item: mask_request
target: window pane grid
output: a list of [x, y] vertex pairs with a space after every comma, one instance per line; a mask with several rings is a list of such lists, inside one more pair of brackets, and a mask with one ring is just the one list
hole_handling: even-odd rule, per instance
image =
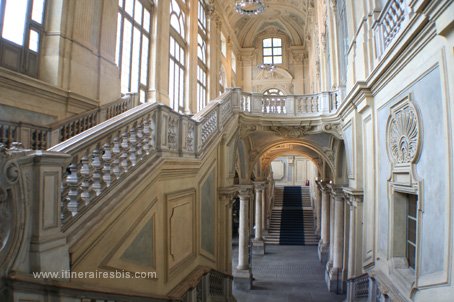
[[416, 255], [416, 245], [417, 213], [417, 201], [416, 196], [412, 195], [408, 195], [407, 204], [407, 214], [406, 237], [406, 256], [408, 263], [409, 267], [415, 269]]
[[126, 93], [130, 92], [139, 93], [141, 102], [145, 101], [146, 92], [148, 88], [149, 52], [150, 34], [150, 13], [147, 8], [143, 6], [140, 0], [119, 0], [117, 31], [116, 58], [116, 62], [120, 69], [121, 81], [121, 92]]
[[283, 60], [282, 53], [283, 55], [282, 46], [282, 40], [279, 38], [267, 38], [262, 41], [262, 49], [263, 63], [268, 64], [282, 64]]

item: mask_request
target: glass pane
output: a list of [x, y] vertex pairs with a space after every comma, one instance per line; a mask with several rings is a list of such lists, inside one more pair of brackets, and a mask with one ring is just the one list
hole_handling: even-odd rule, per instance
[[273, 38], [273, 46], [278, 47], [280, 47], [282, 45], [281, 40], [280, 38]]
[[140, 51], [141, 47], [140, 42], [141, 34], [138, 28], [134, 26], [133, 47], [132, 57], [131, 70], [131, 92], [138, 92], [139, 77], [140, 55]]
[[121, 40], [120, 42], [121, 37], [121, 33], [122, 17], [120, 13], [118, 13], [117, 28], [116, 48], [116, 62], [117, 66], [119, 66], [120, 56], [120, 52]]
[[134, 0], [126, 0], [125, 9], [126, 13], [127, 13], [131, 16], [133, 16], [133, 12]]
[[273, 49], [274, 55], [282, 55], [282, 48], [275, 48]]
[[150, 30], [150, 13], [145, 8], [144, 13], [144, 17], [143, 28], [149, 32]]
[[270, 48], [264, 48], [263, 51], [263, 55], [267, 56], [271, 56], [272, 54], [272, 49]]
[[408, 195], [408, 216], [410, 216], [416, 218], [417, 206], [416, 195]]
[[140, 1], [136, 0], [134, 14], [134, 18], [137, 23], [141, 25], [142, 23], [142, 3], [141, 5]]
[[123, 7], [123, 0], [118, 0], [118, 3], [120, 7]]
[[173, 105], [173, 100], [174, 100], [173, 96], [174, 86], [174, 63], [172, 59], [170, 59], [169, 64], [169, 90], [170, 104]]
[[126, 93], [124, 92], [129, 92], [130, 65], [131, 45], [132, 44], [131, 37], [131, 32], [132, 28], [131, 23], [127, 20], [125, 20], [124, 25], [123, 37], [122, 46], [123, 46], [122, 50], [121, 83], [121, 92]]
[[22, 46], [24, 41], [24, 35], [25, 23], [27, 12], [27, 0], [15, 0], [13, 1], [7, 1], [6, 4], [5, 11], [3, 28], [2, 37], [15, 43]]
[[149, 47], [149, 42], [148, 37], [144, 36], [143, 34], [142, 41], [142, 50], [141, 69], [141, 82], [142, 84], [147, 86], [148, 84], [148, 67]]
[[409, 244], [407, 244], [407, 259], [409, 266], [410, 267], [414, 269], [415, 267], [415, 247], [413, 245]]
[[44, 4], [44, 0], [33, 0], [32, 19], [34, 21], [40, 24], [42, 24], [43, 20]]
[[407, 224], [408, 222], [407, 229], [407, 240], [415, 244], [416, 242], [416, 221], [412, 219], [407, 219]]
[[171, 17], [170, 23], [172, 28], [174, 28], [180, 35], [181, 33], [179, 21], [176, 15], [172, 14]]
[[274, 59], [274, 64], [282, 64], [282, 57], [280, 56], [275, 56]]
[[272, 38], [267, 38], [269, 39], [264, 39], [263, 42], [263, 47], [270, 47], [272, 46], [271, 39]]
[[264, 57], [263, 59], [263, 63], [268, 64], [272, 64], [273, 62], [272, 61], [272, 57]]
[[39, 50], [39, 33], [33, 30], [30, 30], [29, 37], [29, 49], [33, 51], [38, 52]]
[[174, 46], [175, 42], [173, 38], [171, 36], [170, 38], [170, 42], [169, 49], [170, 55], [174, 57], [175, 55], [175, 49], [174, 51], [175, 46], [175, 44]]
[[183, 102], [184, 98], [184, 71], [182, 70], [180, 70], [180, 79], [179, 96], [179, 104], [182, 108], [184, 106]]

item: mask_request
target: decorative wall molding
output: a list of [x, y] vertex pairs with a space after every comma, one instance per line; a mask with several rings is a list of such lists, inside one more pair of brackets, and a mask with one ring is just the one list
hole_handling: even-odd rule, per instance
[[402, 165], [415, 163], [419, 154], [420, 144], [420, 124], [418, 112], [414, 106], [410, 101], [410, 97], [408, 95], [403, 101], [396, 106], [392, 108], [388, 122], [386, 135], [387, 141], [388, 155], [391, 161], [396, 165]]

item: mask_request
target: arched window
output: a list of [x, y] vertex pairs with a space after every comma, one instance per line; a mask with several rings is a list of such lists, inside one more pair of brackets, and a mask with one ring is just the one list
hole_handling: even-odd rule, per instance
[[44, 20], [46, 0], [0, 0], [0, 27], [1, 37], [0, 41], [1, 55], [0, 61], [3, 66], [10, 69], [33, 76], [37, 76], [38, 72], [38, 62], [42, 35], [44, 30]]
[[202, 0], [198, 0], [198, 34], [197, 38], [198, 48], [197, 55], [198, 53], [197, 78], [197, 111], [199, 111], [205, 107], [207, 103], [207, 76], [208, 72], [207, 57], [207, 20], [206, 16], [205, 7]]
[[170, 5], [170, 24], [169, 67], [169, 93], [170, 105], [175, 111], [184, 112], [185, 83], [186, 63], [186, 51], [187, 47], [186, 38], [186, 20], [187, 8], [184, 0], [171, 0]]
[[266, 64], [282, 64], [283, 60], [282, 39], [278, 38], [265, 38], [262, 42], [262, 47], [263, 63]]
[[135, 93], [139, 93], [140, 102], [146, 102], [146, 93], [148, 90], [149, 50], [151, 22], [151, 15], [150, 10], [142, 5], [141, 1], [137, 0], [119, 0], [117, 33], [116, 54], [116, 62], [119, 67], [121, 76], [121, 92], [126, 93], [130, 92]]
[[266, 90], [262, 93], [265, 95], [276, 96], [281, 96], [285, 94], [280, 90], [276, 88], [270, 88]]

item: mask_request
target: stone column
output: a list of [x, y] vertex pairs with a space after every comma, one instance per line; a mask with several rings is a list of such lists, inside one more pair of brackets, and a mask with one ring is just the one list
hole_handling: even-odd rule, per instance
[[315, 213], [314, 217], [316, 221], [315, 230], [315, 234], [320, 236], [321, 230], [321, 193], [319, 185], [318, 184], [314, 186], [314, 193], [315, 203], [314, 207], [315, 209]]
[[329, 190], [325, 182], [321, 181], [317, 183], [321, 191], [321, 238], [319, 242], [318, 251], [319, 259], [322, 263], [327, 261], [327, 255], [329, 246], [330, 226], [330, 199]]
[[264, 182], [264, 187], [262, 191], [262, 223], [263, 231], [264, 235], [267, 235], [267, 226], [266, 222], [267, 212], [266, 191], [267, 184], [268, 183]]
[[238, 264], [235, 272], [234, 273], [234, 282], [236, 287], [242, 289], [250, 289], [252, 280], [251, 270], [249, 260], [249, 247], [248, 249], [250, 231], [249, 226], [249, 206], [251, 195], [251, 186], [242, 185], [244, 186], [240, 186], [239, 195], [240, 201], [239, 218], [239, 228], [238, 259]]
[[224, 221], [221, 222], [223, 226], [223, 230], [220, 231], [221, 237], [218, 241], [220, 244], [219, 249], [220, 249], [218, 262], [220, 267], [226, 272], [230, 274], [232, 273], [232, 232], [232, 206], [238, 193], [238, 189], [233, 186], [229, 187], [219, 188], [219, 200], [224, 213], [220, 215], [222, 216]]
[[339, 188], [334, 188], [333, 186], [332, 190], [334, 202], [334, 241], [332, 242], [333, 250], [333, 262], [332, 267], [329, 272], [329, 275], [327, 279], [329, 290], [338, 293], [342, 293], [344, 288], [342, 274], [343, 261], [344, 229], [344, 198], [343, 191]]
[[264, 255], [265, 253], [265, 244], [263, 240], [263, 223], [262, 225], [263, 219], [263, 204], [262, 200], [265, 183], [262, 181], [258, 182], [254, 182], [255, 194], [256, 198], [255, 199], [255, 237], [253, 241], [253, 254]]
[[[362, 211], [363, 193], [361, 190], [357, 190], [350, 188], [345, 188], [344, 191], [345, 197], [348, 204], [350, 213], [349, 222], [349, 236], [348, 259], [348, 265], [347, 280], [360, 276], [362, 273]], [[350, 301], [353, 293], [352, 282], [347, 282], [347, 300]]]

